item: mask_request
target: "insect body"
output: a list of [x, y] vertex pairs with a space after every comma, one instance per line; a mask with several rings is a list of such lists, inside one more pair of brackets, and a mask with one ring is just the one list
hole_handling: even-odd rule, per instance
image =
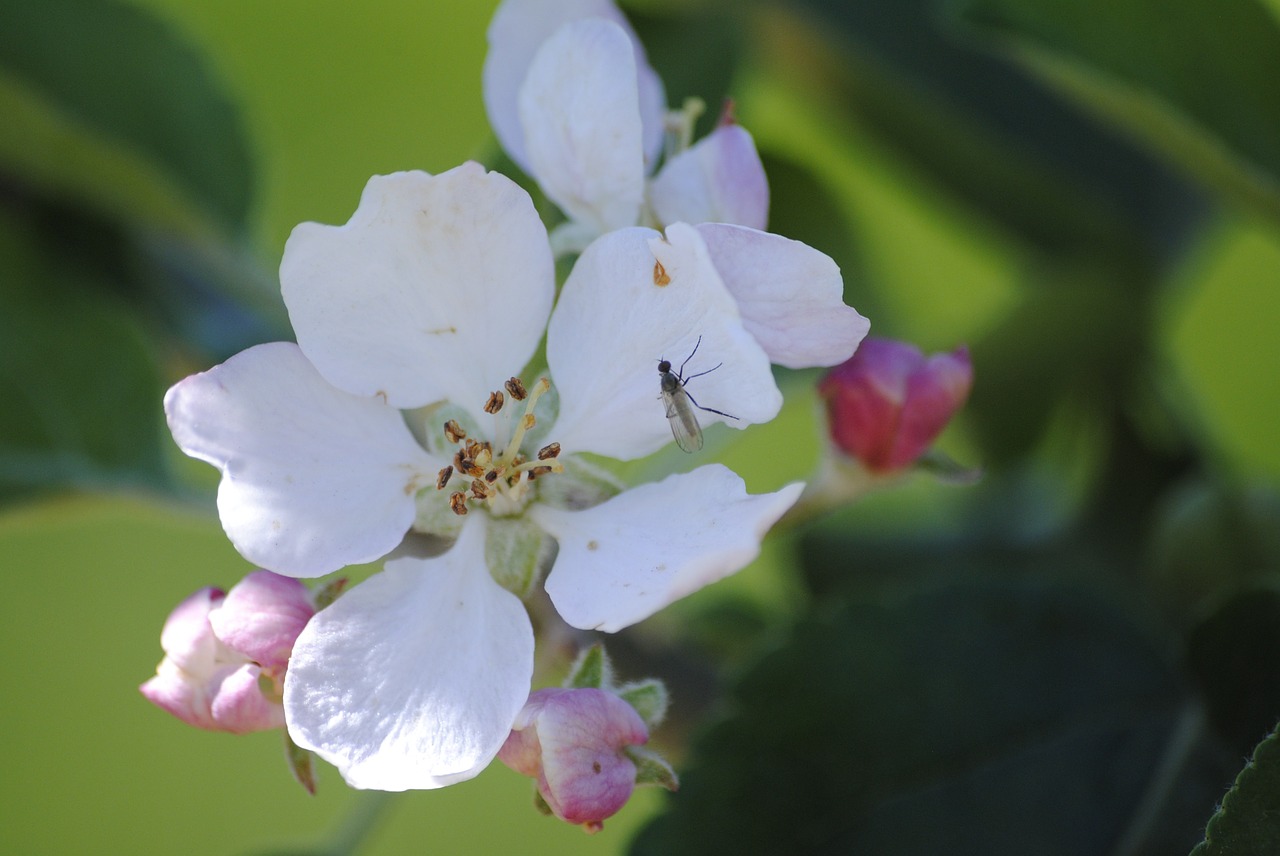
[[673, 372], [670, 361], [661, 358], [658, 364], [661, 398], [664, 404], [667, 418], [677, 445], [688, 454], [703, 448], [704, 438], [694, 408], [713, 413], [732, 419], [738, 418], [721, 411], [699, 405], [687, 391], [688, 382], [718, 369], [722, 363], [702, 372], [687, 377], [683, 375], [684, 368], [696, 353], [701, 340], [700, 336], [694, 349], [682, 363], [679, 370]]

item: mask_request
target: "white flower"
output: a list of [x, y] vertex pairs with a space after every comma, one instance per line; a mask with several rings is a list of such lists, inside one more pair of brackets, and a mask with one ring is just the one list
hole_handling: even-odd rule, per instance
[[[170, 427], [181, 449], [222, 469], [218, 508], [229, 537], [247, 558], [283, 574], [311, 577], [384, 556], [412, 529], [457, 537], [443, 554], [425, 558], [406, 546], [377, 573], [313, 618], [295, 644], [284, 689], [290, 737], [337, 766], [352, 786], [390, 790], [439, 787], [473, 776], [495, 756], [528, 696], [534, 635], [520, 599], [493, 578], [520, 592], [531, 580], [510, 578], [511, 555], [534, 557], [548, 536], [559, 548], [545, 587], [566, 621], [583, 628], [617, 631], [753, 560], [764, 532], [797, 499], [800, 485], [753, 497], [727, 468], [714, 464], [590, 504], [573, 491], [574, 453], [591, 452], [625, 458], [647, 455], [672, 439], [658, 394], [657, 360], [700, 351], [690, 370], [720, 367], [696, 380], [699, 401], [733, 414], [735, 428], [772, 419], [781, 403], [766, 354], [721, 280], [699, 230], [678, 224], [661, 233], [636, 227], [610, 232], [585, 250], [551, 314], [555, 277], [546, 234], [527, 195], [508, 179], [468, 163], [442, 175], [403, 173], [371, 179], [352, 219], [343, 226], [303, 224], [289, 238], [281, 268], [282, 290], [299, 342], [261, 345], [174, 386], [165, 398]], [[559, 415], [536, 443], [528, 432], [543, 382], [496, 408], [496, 396], [534, 354], [545, 330], [548, 371], [559, 397]]]
[[843, 280], [831, 258], [801, 243], [765, 232], [769, 188], [751, 136], [738, 125], [724, 125], [692, 147], [668, 157], [652, 181], [646, 178], [657, 161], [663, 139], [665, 98], [659, 77], [647, 64], [643, 48], [612, 0], [503, 0], [491, 22], [484, 76], [485, 101], [492, 126], [505, 149], [571, 220], [557, 231], [558, 243], [572, 250], [607, 232], [644, 223], [694, 223], [726, 288], [737, 302], [740, 316], [773, 362], [791, 368], [835, 365], [849, 358], [870, 327], [866, 319], [843, 303]]

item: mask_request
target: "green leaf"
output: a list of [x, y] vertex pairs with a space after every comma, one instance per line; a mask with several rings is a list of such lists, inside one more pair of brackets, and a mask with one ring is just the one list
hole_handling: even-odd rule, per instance
[[1190, 632], [1187, 641], [1187, 659], [1189, 668], [1201, 689], [1211, 721], [1238, 758], [1246, 754], [1259, 738], [1274, 726], [1280, 711], [1280, 601], [1280, 592], [1271, 587], [1242, 590], [1230, 597]]
[[1032, 247], [1055, 253], [1086, 253], [1094, 257], [1165, 253], [1199, 214], [1201, 205], [1180, 178], [1136, 148], [1118, 132], [1098, 122], [1011, 63], [987, 55], [976, 46], [946, 31], [937, 0], [804, 0], [815, 14], [808, 24], [774, 21], [765, 47], [770, 73], [797, 78], [798, 86], [810, 86], [816, 73], [827, 97], [844, 112], [847, 120], [882, 137], [898, 156]]
[[46, 0], [40, 3], [6, 2], [0, 32], [0, 144], [0, 169], [47, 196], [85, 203], [125, 223], [143, 223], [164, 232], [191, 235], [205, 232], [209, 221], [228, 231], [242, 224], [251, 196], [250, 154], [236, 110], [211, 77], [202, 58], [159, 21], [133, 6], [109, 0]]
[[1276, 820], [1280, 815], [1280, 729], [1257, 745], [1251, 760], [1239, 775], [1206, 828], [1204, 841], [1191, 851], [1191, 856], [1258, 856], [1280, 853], [1280, 824]]
[[109, 297], [109, 275], [92, 265], [96, 258], [81, 258], [63, 242], [51, 246], [51, 239], [13, 218], [0, 218], [0, 344], [0, 497], [57, 487], [154, 487], [168, 483], [162, 449], [162, 381], [141, 327], [123, 305]]
[[1093, 596], [1060, 584], [978, 582], [954, 585], [886, 603], [858, 603], [796, 627], [788, 644], [760, 660], [735, 686], [730, 716], [701, 735], [670, 810], [642, 833], [632, 853], [705, 853], [708, 841], [727, 853], [835, 853], [1053, 856], [1115, 852], [1155, 835], [1188, 849], [1199, 834], [1198, 823], [1165, 811], [1181, 762], [1197, 747], [1202, 719], [1157, 647], [1125, 614]]
[[1001, 38], [1015, 56], [1047, 80], [1224, 193], [1274, 219], [1280, 219], [1280, 105], [1274, 97], [1276, 80], [1280, 80], [1280, 27], [1272, 13], [1255, 0], [1206, 3], [1199, 0], [1130, 0], [1122, 4], [1097, 0], [960, 0], [958, 7], [962, 18], [982, 31]]

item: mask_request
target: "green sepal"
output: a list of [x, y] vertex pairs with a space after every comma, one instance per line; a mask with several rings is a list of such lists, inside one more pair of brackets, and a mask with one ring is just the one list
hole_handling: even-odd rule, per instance
[[533, 803], [536, 810], [540, 813], [546, 816], [555, 816], [553, 811], [540, 792], [535, 785]]
[[984, 474], [982, 469], [977, 467], [966, 467], [943, 453], [935, 450], [927, 453], [916, 461], [915, 467], [919, 471], [932, 476], [939, 481], [948, 484], [963, 486], [975, 484], [981, 480]]
[[602, 644], [597, 643], [583, 650], [569, 670], [569, 674], [564, 683], [564, 687], [572, 689], [593, 688], [611, 690], [613, 683], [613, 672], [612, 667]]
[[332, 604], [345, 590], [349, 582], [347, 577], [340, 577], [329, 581], [313, 592], [313, 601], [317, 612]]
[[292, 741], [287, 731], [282, 729], [286, 758], [293, 776], [298, 783], [311, 795], [315, 795], [317, 787], [313, 762], [313, 753], [300, 747]]
[[658, 785], [672, 792], [679, 790], [679, 781], [676, 773], [669, 763], [655, 752], [639, 747], [629, 747], [624, 751], [637, 767], [636, 785]]
[[499, 585], [522, 599], [526, 598], [554, 558], [557, 548], [556, 541], [530, 520], [523, 517], [491, 517], [486, 531], [485, 557], [490, 573]]
[[617, 691], [617, 695], [633, 707], [644, 721], [647, 727], [651, 730], [659, 726], [664, 719], [669, 703], [669, 695], [663, 683], [657, 679], [648, 679], [623, 685]]
[[577, 455], [569, 455], [559, 459], [565, 472], [537, 481], [539, 500], [553, 506], [575, 510], [581, 510], [598, 505], [622, 492], [627, 487], [617, 476]]

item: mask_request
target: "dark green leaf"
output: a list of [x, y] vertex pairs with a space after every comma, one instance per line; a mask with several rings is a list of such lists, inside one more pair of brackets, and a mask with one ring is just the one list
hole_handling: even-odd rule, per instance
[[[1136, 148], [1118, 132], [1095, 121], [1012, 64], [990, 56], [946, 28], [938, 0], [806, 0], [821, 17], [798, 44], [790, 30], [776, 27], [769, 32], [768, 48], [779, 55], [770, 67], [782, 74], [793, 68], [820, 72], [824, 84], [835, 91], [849, 118], [881, 135], [896, 151], [967, 203], [1034, 246], [1051, 251], [1103, 255], [1166, 254], [1198, 219], [1202, 204], [1185, 183]], [[829, 43], [825, 51], [814, 38]]]
[[632, 853], [845, 854], [1006, 854], [1050, 856], [1115, 852], [1122, 841], [1136, 849], [1151, 832], [1189, 847], [1199, 832], [1194, 820], [1168, 818], [1163, 811], [1172, 775], [1195, 746], [1200, 718], [1156, 645], [1121, 611], [1077, 590], [1053, 585], [977, 583], [954, 586], [891, 603], [850, 605], [826, 620], [810, 620], [797, 627], [789, 644], [761, 660], [735, 687], [733, 715], [703, 734], [668, 812], [640, 834]]
[[1188, 639], [1188, 662], [1202, 689], [1212, 722], [1239, 758], [1273, 727], [1280, 713], [1280, 592], [1270, 589], [1242, 591], [1230, 598], [1192, 631]]
[[242, 224], [251, 195], [250, 156], [237, 113], [210, 75], [202, 59], [169, 28], [136, 7], [113, 0], [44, 0], [38, 3], [5, 0], [0, 31], [0, 103], [6, 118], [0, 130], [0, 169], [47, 194], [86, 203], [127, 222], [142, 221], [163, 231], [198, 232], [207, 218], [227, 229]]
[[92, 488], [155, 485], [165, 481], [160, 403], [163, 392], [158, 370], [140, 326], [123, 305], [110, 297], [107, 274], [60, 244], [49, 244], [39, 231], [23, 227], [17, 219], [0, 216], [0, 311], [0, 448], [0, 497], [66, 485]]
[[742, 57], [743, 17], [738, 9], [713, 2], [671, 5], [656, 12], [640, 8], [627, 10], [628, 17], [646, 48], [650, 63], [662, 77], [669, 106], [679, 111], [687, 98], [699, 98], [707, 109], [697, 124], [697, 136], [702, 136], [713, 128], [727, 99], [732, 97], [732, 82]]
[[818, 179], [810, 169], [792, 159], [766, 150], [761, 153], [770, 188], [769, 230], [795, 240], [801, 241], [831, 257], [839, 267], [845, 284], [845, 302], [858, 308], [863, 315], [876, 319], [882, 315], [874, 301], [874, 290], [865, 287], [862, 260], [855, 243], [856, 232], [834, 194], [833, 189]]
[[959, 0], [963, 19], [1003, 39], [1027, 65], [1113, 122], [1139, 135], [1146, 143], [1220, 189], [1273, 218], [1280, 219], [1280, 104], [1275, 97], [1275, 86], [1280, 77], [1280, 27], [1275, 16], [1256, 0], [1208, 3], [1197, 0], [1133, 0], [1120, 4], [1098, 0]]
[[1208, 823], [1204, 841], [1192, 850], [1192, 856], [1269, 856], [1280, 852], [1280, 777], [1280, 732], [1274, 732], [1257, 746], [1249, 763], [1240, 774], [1217, 812]]

